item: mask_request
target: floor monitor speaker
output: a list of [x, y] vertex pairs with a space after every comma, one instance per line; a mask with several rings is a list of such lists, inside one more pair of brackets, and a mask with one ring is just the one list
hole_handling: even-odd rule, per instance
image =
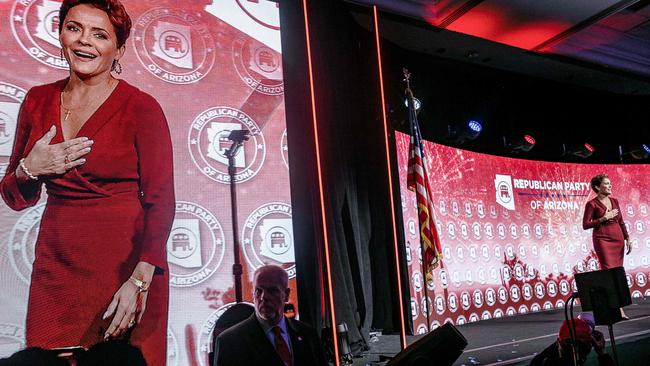
[[445, 324], [428, 333], [395, 356], [388, 364], [390, 366], [421, 366], [430, 365], [443, 366], [452, 365], [462, 353], [468, 343], [464, 336], [450, 323]]

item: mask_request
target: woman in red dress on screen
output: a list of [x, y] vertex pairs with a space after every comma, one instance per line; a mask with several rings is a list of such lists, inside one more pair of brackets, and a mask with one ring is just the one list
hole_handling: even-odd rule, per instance
[[[631, 245], [626, 227], [622, 217], [618, 200], [611, 197], [612, 189], [612, 185], [610, 180], [606, 174], [601, 174], [594, 176], [591, 180], [591, 188], [597, 193], [596, 197], [587, 202], [583, 218], [583, 229], [587, 230], [593, 228], [593, 232], [592, 236], [594, 249], [598, 258], [602, 269], [609, 269], [623, 266], [624, 252], [626, 249], [628, 255], [631, 251]], [[625, 319], [627, 317], [621, 308], [621, 314]]]
[[29, 295], [26, 329], [27, 346], [50, 348], [81, 345], [88, 346], [107, 338], [129, 338], [132, 344], [140, 347], [150, 365], [164, 365], [166, 361], [168, 290], [168, 270], [166, 258], [166, 242], [174, 216], [174, 197], [171, 138], [163, 111], [154, 98], [123, 81], [114, 78], [110, 72], [121, 73], [119, 61], [125, 50], [125, 43], [130, 31], [131, 20], [119, 0], [64, 0], [60, 12], [60, 40], [63, 54], [70, 66], [70, 77], [54, 83], [35, 87], [28, 92], [20, 111], [15, 142], [7, 173], [0, 183], [0, 192], [5, 202], [16, 211], [35, 205], [39, 201], [42, 185], [47, 189], [47, 201], [39, 229]]

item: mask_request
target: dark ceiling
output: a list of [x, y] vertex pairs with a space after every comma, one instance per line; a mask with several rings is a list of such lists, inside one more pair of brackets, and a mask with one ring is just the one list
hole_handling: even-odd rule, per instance
[[[382, 47], [388, 104], [396, 130], [408, 131], [400, 104], [403, 99], [401, 68], [408, 67], [414, 74], [414, 90], [425, 106], [419, 115], [424, 139], [478, 152], [538, 160], [602, 163], [647, 163], [647, 159], [631, 159], [628, 152], [649, 141], [650, 126], [647, 122], [650, 89], [650, 1], [572, 0], [437, 0], [348, 0], [350, 11], [355, 21], [372, 34], [374, 30], [371, 5], [378, 6], [380, 36], [389, 43]], [[484, 129], [477, 139], [457, 144], [446, 137], [451, 126], [475, 118], [483, 122]], [[525, 134], [532, 134], [537, 140], [534, 150], [524, 153], [509, 149], [509, 142], [520, 138]], [[595, 146], [597, 150], [587, 159], [567, 152], [585, 143]]]
[[382, 37], [407, 49], [523, 74], [569, 83], [619, 94], [650, 95], [650, 0], [546, 0], [542, 1], [516, 0], [354, 0], [349, 2], [365, 5], [376, 5], [382, 13], [401, 15], [382, 17], [381, 26]]

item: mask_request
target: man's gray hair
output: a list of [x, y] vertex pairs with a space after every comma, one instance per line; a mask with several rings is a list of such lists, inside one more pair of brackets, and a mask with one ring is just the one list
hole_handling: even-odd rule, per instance
[[253, 282], [255, 283], [257, 276], [261, 273], [267, 273], [271, 274], [280, 280], [284, 288], [288, 288], [288, 275], [285, 270], [281, 267], [276, 265], [268, 264], [270, 265], [265, 265], [260, 267], [255, 270], [254, 274], [254, 278]]

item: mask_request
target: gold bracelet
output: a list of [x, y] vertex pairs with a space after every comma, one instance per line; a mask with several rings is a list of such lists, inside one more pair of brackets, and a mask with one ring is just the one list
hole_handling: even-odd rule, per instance
[[25, 162], [25, 158], [21, 158], [19, 162], [19, 165], [23, 172], [32, 180], [38, 180], [38, 178], [29, 172], [29, 171], [26, 167]]
[[137, 288], [138, 286], [138, 291], [139, 293], [146, 292], [148, 291], [149, 285], [148, 283], [139, 279], [135, 278], [132, 275], [129, 279]]

